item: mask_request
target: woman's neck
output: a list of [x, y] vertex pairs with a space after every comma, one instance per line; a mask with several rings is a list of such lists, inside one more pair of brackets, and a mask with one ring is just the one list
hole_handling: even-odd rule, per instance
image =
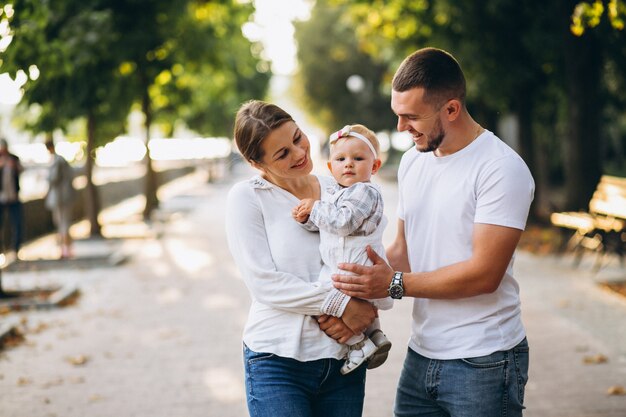
[[306, 175], [301, 177], [291, 178], [278, 178], [264, 173], [262, 175], [265, 179], [295, 196], [300, 199], [309, 198], [318, 199], [319, 197], [318, 187], [314, 186], [315, 178], [313, 175]]

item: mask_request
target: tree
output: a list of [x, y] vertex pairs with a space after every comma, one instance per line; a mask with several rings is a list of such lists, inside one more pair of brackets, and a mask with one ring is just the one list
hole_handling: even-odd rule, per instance
[[[25, 85], [24, 106], [37, 105], [40, 110], [38, 119], [31, 126], [32, 130], [49, 132], [65, 126], [77, 117], [86, 120], [87, 143], [88, 211], [92, 226], [92, 236], [100, 233], [97, 217], [99, 206], [96, 190], [91, 180], [94, 162], [95, 147], [106, 143], [122, 132], [131, 104], [138, 102], [145, 116], [146, 146], [150, 139], [151, 126], [156, 121], [172, 126], [179, 120], [207, 135], [224, 134], [231, 131], [236, 109], [242, 100], [265, 95], [270, 74], [255, 70], [263, 64], [256, 54], [250, 54], [251, 44], [242, 36], [241, 25], [251, 17], [252, 5], [232, 0], [222, 1], [187, 0], [178, 3], [161, 0], [102, 0], [41, 2], [33, 0], [16, 0], [13, 6], [14, 14], [11, 20], [13, 39], [9, 48], [0, 56], [3, 60], [1, 70], [13, 74], [35, 67], [41, 75]], [[149, 152], [146, 157], [145, 218], [158, 205], [156, 177]]]
[[[604, 127], [600, 121], [607, 97], [605, 91], [597, 88], [602, 82], [606, 68], [608, 46], [614, 42], [599, 42], [596, 35], [585, 35], [584, 39], [576, 39], [569, 31], [570, 17], [576, 1], [549, 3], [534, 1], [520, 3], [509, 0], [491, 0], [484, 2], [455, 2], [443, 0], [437, 2], [335, 0], [335, 3], [348, 4], [362, 48], [376, 59], [388, 62], [391, 72], [403, 56], [422, 46], [432, 45], [451, 51], [463, 65], [468, 76], [469, 106], [480, 121], [492, 127], [497, 116], [511, 111], [519, 121], [520, 152], [530, 167], [537, 181], [537, 194], [546, 196], [554, 160], [559, 163], [565, 180], [565, 198], [560, 204], [563, 209], [577, 209], [586, 206], [603, 169], [600, 150], [604, 148]], [[546, 149], [557, 150], [556, 156], [546, 155]], [[609, 79], [612, 83], [622, 77], [614, 73]], [[565, 150], [562, 162], [558, 146]], [[609, 4], [618, 5], [624, 2], [611, 0]]]
[[172, 66], [159, 74], [151, 91], [155, 104], [155, 112], [159, 123], [171, 126], [177, 122], [182, 122], [191, 129], [204, 135], [219, 136], [230, 136], [233, 128], [234, 116], [241, 103], [252, 98], [261, 98], [265, 96], [270, 78], [269, 63], [260, 58], [261, 45], [252, 43], [242, 35], [242, 26], [249, 21], [254, 10], [251, 3], [233, 2], [197, 2], [189, 3], [188, 10], [177, 23], [177, 47], [172, 50]]
[[47, 132], [50, 137], [55, 129], [62, 129], [71, 121], [78, 118], [85, 118], [87, 127], [86, 194], [86, 204], [91, 236], [102, 236], [98, 218], [100, 208], [99, 197], [92, 179], [95, 147], [112, 139], [112, 132], [122, 132], [131, 99], [120, 85], [117, 70], [118, 62], [112, 46], [116, 40], [116, 35], [112, 30], [112, 12], [102, 8], [99, 0], [86, 1], [68, 0], [48, 4], [32, 0], [17, 0], [13, 3], [14, 13], [10, 22], [13, 38], [11, 43], [2, 56], [2, 70], [14, 75], [20, 71], [31, 71], [31, 81], [25, 84], [22, 106], [36, 106], [40, 108], [37, 119], [27, 127], [36, 132]]
[[604, 127], [601, 132], [605, 140], [601, 150], [604, 170], [622, 176], [626, 171], [626, 115], [623, 110], [626, 106], [626, 101], [623, 95], [624, 87], [626, 87], [626, 75], [622, 69], [626, 66], [626, 34], [624, 30], [626, 18], [626, 3], [622, 0], [610, 0], [604, 1], [596, 0], [592, 2], [581, 2], [575, 5], [572, 15], [570, 29], [575, 38], [571, 42], [589, 42], [589, 38], [594, 39], [602, 56], [601, 76], [603, 89], [602, 91], [607, 96], [601, 112], [600, 126]]
[[396, 121], [389, 107], [390, 93], [385, 87], [386, 65], [377, 62], [360, 49], [351, 23], [346, 14], [346, 7], [330, 5], [328, 1], [318, 0], [314, 7], [309, 21], [296, 23], [296, 38], [298, 45], [299, 77], [304, 93], [300, 95], [302, 104], [316, 118], [318, 123], [329, 132], [340, 128], [348, 123], [363, 123], [373, 130], [389, 129]]
[[[117, 0], [111, 5], [115, 11], [114, 30], [121, 35], [117, 45], [117, 53], [122, 57], [124, 72], [130, 83], [130, 89], [140, 103], [145, 118], [146, 146], [150, 140], [152, 123], [160, 119], [172, 123], [173, 119], [181, 118], [194, 128], [200, 128], [205, 132], [225, 132], [231, 130], [236, 108], [243, 97], [258, 94], [266, 90], [270, 75], [256, 74], [257, 58], [250, 58], [249, 43], [241, 34], [241, 24], [249, 18], [253, 10], [251, 5], [233, 0], [221, 1], [190, 0], [183, 2], [171, 2], [160, 0]], [[158, 206], [156, 191], [156, 178], [149, 152], [146, 156], [146, 177], [144, 218], [149, 218], [151, 211]]]

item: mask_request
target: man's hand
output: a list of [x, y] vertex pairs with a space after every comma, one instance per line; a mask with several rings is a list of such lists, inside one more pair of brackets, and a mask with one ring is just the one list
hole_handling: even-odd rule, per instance
[[329, 315], [323, 315], [318, 318], [318, 322], [320, 329], [326, 333], [330, 337], [334, 339], [339, 343], [345, 344], [355, 333], [345, 324], [341, 318], [334, 317]]
[[310, 199], [305, 199], [301, 200], [297, 206], [292, 209], [292, 217], [300, 223], [304, 223], [307, 221], [310, 214], [313, 208], [313, 206], [316, 200], [308, 198]]
[[371, 299], [384, 298], [388, 296], [388, 290], [394, 271], [369, 245], [366, 249], [373, 266], [365, 266], [357, 264], [339, 264], [337, 268], [351, 272], [355, 275], [334, 274], [332, 277], [335, 287], [351, 297], [355, 297], [363, 299]]

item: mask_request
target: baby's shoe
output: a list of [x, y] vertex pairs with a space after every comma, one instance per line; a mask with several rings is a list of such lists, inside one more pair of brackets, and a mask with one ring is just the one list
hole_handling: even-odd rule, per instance
[[368, 362], [368, 369], [372, 369], [376, 368], [380, 366], [387, 360], [388, 354], [391, 348], [392, 344], [387, 338], [385, 334], [380, 330], [377, 329], [372, 332], [369, 337], [371, 341], [375, 344], [377, 349]]
[[377, 347], [369, 338], [365, 337], [362, 341], [348, 347], [349, 348], [346, 360], [340, 371], [344, 376], [356, 369], [373, 355], [376, 353]]

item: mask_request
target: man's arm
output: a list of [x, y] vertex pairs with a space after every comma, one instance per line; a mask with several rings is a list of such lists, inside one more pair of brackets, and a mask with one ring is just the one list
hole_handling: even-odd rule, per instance
[[389, 262], [394, 271], [410, 272], [410, 267], [408, 259], [408, 254], [404, 228], [404, 220], [398, 220], [397, 233], [394, 241], [386, 250], [386, 255]]
[[[498, 288], [521, 236], [522, 230], [501, 226], [475, 223], [473, 235], [473, 253], [469, 259], [429, 272], [413, 272], [404, 274], [405, 296], [439, 299], [453, 299], [470, 297], [493, 292]], [[339, 268], [353, 273], [356, 275], [333, 275], [334, 285], [344, 293], [353, 297], [368, 299], [381, 298], [388, 295], [387, 290], [392, 278], [394, 270], [369, 248], [368, 253], [374, 265], [367, 267], [355, 264], [340, 264]]]

